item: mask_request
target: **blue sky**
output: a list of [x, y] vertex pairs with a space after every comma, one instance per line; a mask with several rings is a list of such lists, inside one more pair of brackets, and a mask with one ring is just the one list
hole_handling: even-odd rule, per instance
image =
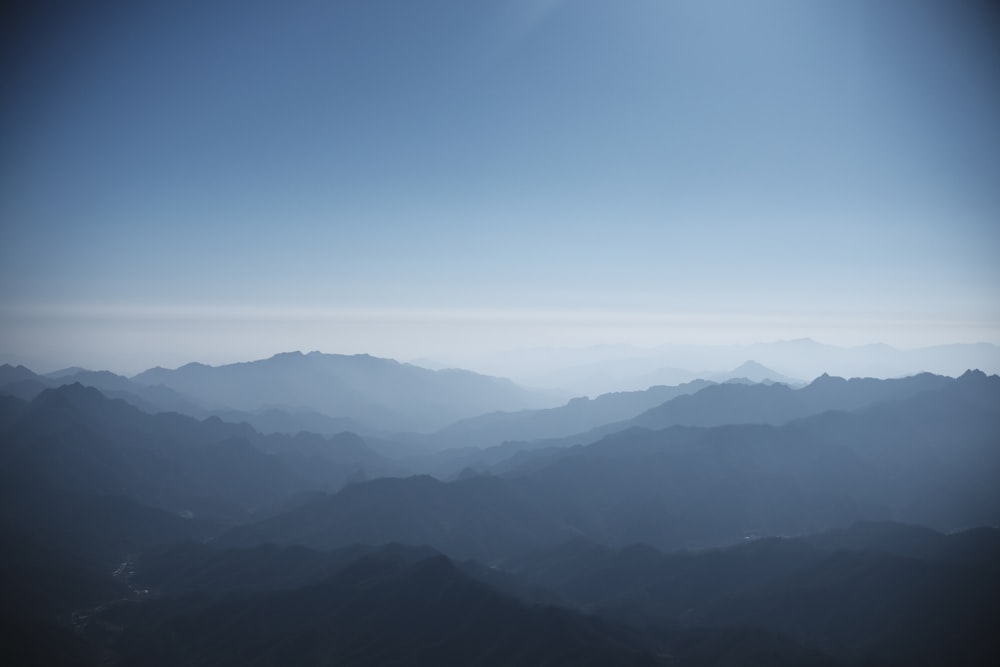
[[707, 0], [572, 0], [26, 3], [5, 20], [0, 126], [0, 354], [40, 365], [71, 363], [129, 370], [193, 360], [217, 363], [299, 348], [412, 357], [531, 344], [745, 342], [807, 336], [842, 345], [881, 341], [903, 346], [1000, 339], [1000, 63], [997, 16], [983, 3], [918, 0]]

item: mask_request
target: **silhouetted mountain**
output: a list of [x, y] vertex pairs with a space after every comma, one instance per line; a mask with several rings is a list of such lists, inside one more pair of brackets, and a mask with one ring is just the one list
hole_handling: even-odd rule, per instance
[[692, 371], [672, 367], [666, 368], [659, 368], [631, 376], [620, 381], [626, 386], [641, 386], [692, 377], [707, 380], [716, 383], [763, 383], [767, 384], [780, 383], [791, 385], [801, 385], [804, 381], [787, 376], [752, 360], [747, 360], [731, 370], [721, 371]]
[[281, 547], [269, 544], [246, 549], [220, 549], [203, 543], [187, 542], [148, 550], [137, 559], [130, 583], [150, 590], [156, 595], [175, 597], [195, 593], [221, 598], [234, 593], [262, 592], [294, 589], [321, 582], [363, 557], [372, 555], [402, 563], [413, 563], [439, 554], [428, 548], [398, 545], [376, 546], [356, 545], [328, 552], [298, 547]]
[[[712, 428], [674, 427], [659, 431], [631, 429], [587, 446], [555, 451], [505, 479], [481, 476], [446, 484], [428, 478], [386, 479], [360, 484], [267, 521], [235, 529], [223, 538], [227, 544], [250, 545], [266, 541], [330, 548], [356, 543], [400, 542], [429, 545], [455, 557], [490, 561], [579, 535], [611, 546], [643, 541], [662, 549], [699, 548], [735, 543], [748, 535], [795, 535], [847, 525], [858, 520], [900, 520], [945, 530], [1000, 523], [1000, 501], [995, 494], [995, 480], [1000, 478], [1000, 378], [971, 372], [937, 390], [883, 403], [858, 412], [829, 412], [781, 426], [735, 425]], [[776, 385], [759, 389], [784, 394], [792, 390]]]
[[1000, 556], [1000, 529], [984, 527], [946, 534], [921, 526], [888, 522], [860, 522], [844, 529], [838, 529], [798, 538], [812, 546], [827, 552], [842, 551], [865, 551], [954, 564], [984, 565]]
[[209, 416], [204, 408], [188, 397], [182, 395], [167, 387], [161, 385], [149, 386], [133, 382], [127, 378], [107, 371], [83, 371], [58, 377], [57, 383], [61, 385], [77, 383], [96, 388], [110, 398], [120, 398], [149, 413], [172, 412], [203, 418]]
[[849, 380], [824, 375], [805, 387], [794, 389], [782, 384], [758, 384], [728, 383], [710, 386], [693, 393], [676, 397], [631, 419], [608, 424], [544, 444], [560, 446], [593, 442], [601, 437], [633, 427], [660, 429], [675, 425], [694, 426], [718, 426], [730, 424], [780, 424], [831, 410], [854, 410], [880, 402], [901, 399], [926, 391], [940, 389], [952, 382], [952, 378], [927, 374], [894, 380], [881, 380], [869, 378], [856, 378]]
[[795, 390], [781, 384], [756, 384], [752, 385], [726, 384], [709, 387], [691, 395], [679, 397], [632, 419], [628, 425], [649, 428], [663, 428], [674, 425], [703, 426], [718, 426], [728, 424], [778, 424], [831, 410], [854, 410], [883, 401], [905, 398], [923, 392], [942, 388], [952, 382], [952, 378], [924, 374], [897, 380], [856, 379], [846, 380], [824, 375], [805, 387]]
[[[395, 544], [378, 546], [356, 545], [330, 551], [322, 551], [295, 546], [283, 547], [269, 544], [243, 549], [223, 548], [207, 543], [188, 542], [149, 549], [133, 561], [133, 572], [129, 584], [148, 590], [155, 596], [207, 595], [218, 598], [236, 594], [294, 589], [320, 582], [362, 557], [372, 555], [398, 562], [416, 562], [439, 554], [430, 548]], [[507, 573], [496, 568], [483, 566], [474, 560], [456, 564], [466, 574], [489, 585], [500, 592], [531, 603], [557, 604], [561, 601], [554, 595], [542, 589], [524, 584]]]
[[[395, 545], [384, 547], [356, 545], [331, 552], [324, 552], [298, 547], [282, 547], [264, 545], [248, 549], [219, 549], [206, 545], [190, 543], [150, 550], [136, 562], [132, 585], [148, 588], [156, 596], [174, 596], [196, 594], [220, 600], [262, 592], [285, 590], [320, 584], [366, 557], [411, 565], [436, 555], [428, 549]], [[821, 657], [777, 636], [757, 631], [744, 631], [705, 629], [678, 633], [661, 629], [657, 634], [657, 644], [679, 660], [683, 654], [687, 664], [715, 664], [720, 653], [730, 653], [745, 660], [766, 650], [772, 653], [771, 665], [785, 656], [789, 664], [825, 664]], [[465, 575], [484, 583], [499, 592], [535, 604], [573, 606], [558, 596], [499, 569], [484, 567], [471, 561], [457, 566]], [[788, 565], [787, 560], [778, 559], [771, 568], [777, 572]], [[690, 654], [702, 651], [711, 655], [695, 658]], [[615, 571], [609, 571], [610, 582], [617, 581]], [[669, 557], [657, 554], [662, 561], [669, 561]], [[650, 640], [646, 637], [641, 643], [648, 645]]]
[[654, 624], [757, 626], [815, 644], [844, 658], [871, 664], [990, 664], [1000, 653], [1000, 643], [991, 629], [997, 617], [988, 602], [1000, 589], [1000, 530], [982, 530], [948, 536], [917, 527], [883, 523], [855, 525], [848, 529], [797, 539], [763, 539], [721, 551], [667, 554], [639, 545], [615, 551], [580, 540], [520, 558], [505, 565], [521, 579], [551, 589], [569, 602], [612, 619], [641, 625]]
[[996, 634], [997, 613], [995, 603], [1000, 590], [1000, 575], [995, 554], [990, 566], [973, 567], [942, 564], [883, 554], [840, 552], [822, 562], [750, 590], [735, 592], [715, 604], [699, 621], [711, 625], [742, 625], [748, 623], [819, 645], [844, 659], [900, 665], [993, 665], [1000, 656], [1000, 639]]
[[[991, 664], [996, 655], [994, 600], [1000, 586], [1000, 532], [985, 528], [954, 534], [935, 532], [1000, 523], [1000, 449], [1000, 378], [970, 371], [955, 380], [927, 375], [895, 381], [845, 380], [823, 376], [801, 390], [775, 385], [717, 385], [664, 402], [640, 416], [702, 420], [770, 419], [783, 425], [745, 423], [625, 430], [582, 446], [550, 448], [541, 440], [501, 477], [468, 472], [453, 483], [426, 477], [367, 479], [400, 472], [357, 435], [261, 435], [249, 426], [170, 413], [150, 414], [77, 383], [43, 390], [31, 403], [0, 395], [0, 571], [8, 596], [2, 653], [13, 664], [171, 664], [191, 658], [200, 664], [351, 662], [358, 664], [572, 662], [696, 665], [719, 664]], [[654, 400], [655, 391], [576, 402], [587, 420], [594, 409], [634, 409], [636, 400]], [[572, 414], [572, 403], [564, 410], [522, 414], [525, 423]], [[484, 460], [518, 451], [518, 442], [479, 452]], [[438, 552], [470, 561], [456, 567]]]
[[832, 660], [787, 638], [758, 629], [717, 628], [634, 630], [552, 606], [520, 603], [496, 589], [518, 591], [528, 599], [552, 598], [540, 589], [532, 589], [504, 572], [472, 563], [456, 565], [427, 549], [394, 545], [379, 547], [352, 547], [331, 553], [267, 546], [244, 550], [217, 550], [204, 545], [186, 544], [152, 550], [137, 561], [129, 584], [150, 587], [144, 600], [108, 605], [88, 614], [81, 632], [123, 657], [114, 664], [173, 664], [180, 655], [197, 655], [200, 664], [272, 664], [275, 660], [301, 664], [442, 664], [674, 664], [700, 666], [720, 664], [831, 665]]
[[128, 556], [155, 545], [194, 539], [207, 539], [222, 530], [218, 524], [202, 519], [188, 519], [169, 512], [143, 505], [128, 497], [109, 495], [89, 495], [41, 486], [36, 481], [12, 479], [5, 475], [4, 487], [0, 493], [2, 501], [2, 526], [73, 557], [78, 562], [110, 571]]
[[274, 436], [262, 437], [245, 424], [229, 424], [215, 418], [200, 421], [173, 413], [148, 415], [122, 401], [106, 399], [99, 391], [76, 384], [46, 390], [11, 420], [4, 433], [4, 446], [0, 451], [6, 475], [34, 479], [39, 485], [85, 494], [126, 495], [148, 505], [176, 512], [232, 520], [306, 490], [335, 490], [360, 468], [378, 473], [387, 471], [387, 464], [353, 435], [335, 438]]
[[63, 545], [47, 541], [4, 522], [0, 534], [0, 580], [4, 593], [0, 609], [2, 613], [32, 618], [46, 618], [60, 616], [68, 616], [71, 612], [125, 596], [127, 589], [111, 577], [110, 568], [102, 568], [103, 563], [90, 561], [84, 554], [62, 549]]
[[604, 394], [592, 400], [585, 397], [574, 398], [565, 405], [554, 408], [513, 412], [495, 412], [456, 422], [430, 436], [439, 445], [452, 447], [459, 446], [479, 447], [500, 444], [506, 441], [526, 441], [561, 437], [583, 432], [602, 425], [629, 419], [678, 396], [694, 393], [714, 383], [699, 380], [673, 387], [655, 386], [643, 391]]
[[748, 360], [732, 370], [725, 373], [707, 375], [708, 379], [713, 379], [722, 382], [738, 379], [748, 380], [753, 383], [779, 383], [791, 385], [801, 384], [800, 380], [786, 376], [755, 361]]
[[761, 538], [723, 549], [666, 553], [640, 543], [615, 550], [581, 538], [506, 561], [500, 566], [531, 583], [548, 588], [574, 604], [589, 609], [605, 609], [614, 615], [629, 606], [642, 615], [660, 622], [695, 618], [716, 601], [732, 593], [766, 585], [798, 571], [825, 563], [832, 554], [847, 552], [881, 555], [946, 564], [950, 566], [988, 566], [1000, 556], [1000, 530], [983, 528], [948, 535], [922, 527], [888, 522], [859, 522], [847, 528], [794, 538]]
[[372, 427], [349, 418], [336, 418], [314, 411], [298, 408], [265, 407], [252, 411], [225, 409], [208, 410], [194, 399], [162, 385], [151, 386], [132, 381], [125, 377], [106, 371], [92, 371], [76, 368], [71, 368], [41, 376], [22, 366], [16, 367], [6, 365], [0, 368], [0, 395], [14, 396], [28, 401], [32, 400], [48, 388], [78, 383], [84, 386], [93, 387], [109, 398], [120, 399], [147, 413], [174, 412], [201, 420], [214, 416], [231, 423], [247, 423], [260, 433], [280, 433], [293, 435], [303, 431], [328, 435], [332, 435], [348, 431], [363, 433], [374, 431]]
[[797, 396], [814, 412], [833, 410], [856, 410], [879, 402], [899, 400], [924, 392], [942, 389], [953, 382], [952, 378], [925, 373], [903, 378], [893, 379], [855, 378], [847, 379], [830, 376], [824, 373], [807, 386], [797, 390]]
[[229, 546], [250, 546], [262, 543], [299, 544], [319, 549], [341, 548], [356, 544], [378, 545], [393, 542], [428, 545], [455, 558], [488, 562], [511, 555], [518, 551], [564, 540], [573, 534], [570, 529], [561, 527], [558, 519], [538, 511], [538, 506], [517, 487], [497, 478], [481, 477], [447, 483], [425, 476], [400, 479], [381, 479], [349, 486], [340, 492], [260, 522], [234, 528], [218, 539], [219, 544]]
[[[702, 380], [675, 388], [656, 387], [646, 391], [606, 395], [592, 401], [575, 399], [565, 406], [548, 410], [490, 414], [457, 423], [427, 438], [443, 445], [475, 444], [504, 436], [508, 442], [488, 448], [459, 447], [409, 459], [407, 464], [412, 470], [445, 478], [455, 477], [461, 470], [503, 473], [522, 465], [540, 450], [590, 443], [604, 436], [635, 426], [655, 429], [675, 425], [708, 426], [742, 423], [783, 424], [791, 420], [832, 410], [853, 410], [882, 401], [898, 399], [942, 387], [952, 382], [951, 378], [924, 374], [897, 380], [857, 379], [845, 380], [824, 375], [806, 387], [794, 390], [781, 384], [759, 385], [731, 381], [722, 386]], [[573, 427], [610, 418], [662, 397], [663, 402], [630, 419], [602, 424], [589, 430], [566, 435]]]
[[28, 403], [25, 401], [13, 396], [0, 394], [0, 432], [7, 429], [14, 423], [23, 417], [28, 408]]
[[247, 444], [242, 427], [211, 423], [202, 426], [199, 422], [171, 414], [150, 416], [121, 401], [108, 400], [96, 390], [73, 384], [44, 392], [30, 404], [26, 417], [10, 429], [11, 443], [4, 450], [4, 463], [9, 472], [35, 476], [42, 484], [80, 493], [129, 496], [146, 504], [178, 512], [186, 511], [213, 516], [237, 516], [250, 488], [253, 504], [270, 502], [302, 485], [277, 459], [265, 455]]
[[26, 379], [12, 382], [0, 387], [0, 395], [8, 396], [18, 398], [25, 401], [30, 401], [50, 386], [41, 380], [37, 379]]
[[635, 632], [555, 608], [529, 608], [469, 578], [442, 555], [412, 562], [387, 558], [381, 553], [353, 562], [322, 583], [290, 591], [211, 602], [188, 598], [139, 603], [101, 613], [100, 621], [127, 626], [112, 644], [121, 665], [175, 665], [186, 656], [198, 656], [199, 665], [316, 665], [339, 664], [376, 665], [538, 665], [635, 665], [658, 664], [651, 654], [643, 653], [646, 641]]
[[[20, 365], [13, 372], [0, 367], [0, 392], [31, 401], [45, 389], [72, 384], [79, 384], [97, 389], [110, 398], [119, 398], [148, 413], [175, 412], [201, 418], [207, 417], [209, 413], [189, 399], [163, 386], [147, 386], [131, 382], [128, 378], [106, 371], [92, 371], [76, 368], [70, 368], [44, 375], [38, 375]], [[7, 379], [17, 377], [12, 382]]]
[[146, 385], [160, 384], [197, 399], [213, 408], [249, 411], [281, 406], [315, 411], [336, 418], [349, 418], [387, 430], [433, 430], [460, 419], [499, 409], [506, 410], [545, 407], [552, 403], [550, 398], [521, 389], [509, 381], [460, 370], [433, 371], [391, 360], [362, 355], [349, 356], [294, 352], [276, 355], [265, 360], [215, 367], [191, 363], [176, 370], [152, 369], [131, 378], [135, 382]]
[[727, 424], [780, 424], [805, 415], [807, 411], [794, 390], [782, 384], [749, 384], [729, 383], [706, 388], [696, 394], [680, 397], [648, 411], [630, 420], [627, 425], [648, 428], [663, 428], [674, 425], [699, 426], [719, 426]]
[[2, 364], [0, 367], [0, 387], [12, 383], [27, 380], [37, 380], [41, 378], [29, 369], [22, 365], [15, 366], [8, 364]]
[[53, 386], [54, 382], [36, 374], [29, 369], [20, 365], [16, 367], [8, 364], [2, 364], [0, 368], [0, 395], [15, 397], [27, 401], [31, 400], [48, 387]]
[[272, 434], [254, 439], [254, 445], [261, 450], [279, 458], [288, 468], [304, 479], [311, 481], [315, 489], [332, 490], [352, 481], [358, 481], [359, 474], [363, 477], [378, 477], [399, 473], [400, 469], [377, 453], [368, 445], [367, 441], [354, 433], [344, 432], [330, 437], [301, 432], [293, 436]]
[[[1000, 522], [1000, 503], [992, 489], [1000, 475], [1000, 452], [995, 445], [1000, 428], [1000, 378], [969, 373], [938, 390], [919, 393], [907, 399], [884, 402], [855, 413], [831, 412], [790, 423], [783, 427], [736, 425], [703, 430], [676, 427], [655, 433], [633, 429], [587, 447], [550, 454], [549, 463], [537, 461], [526, 478], [547, 493], [559, 488], [563, 495], [590, 499], [586, 517], [604, 516], [598, 532], [584, 531], [600, 540], [620, 544], [640, 540], [667, 548], [707, 546], [735, 541], [745, 534], [800, 534], [864, 519], [894, 519], [949, 530], [975, 525], [994, 525]], [[661, 541], [671, 533], [689, 536], [681, 542]]]

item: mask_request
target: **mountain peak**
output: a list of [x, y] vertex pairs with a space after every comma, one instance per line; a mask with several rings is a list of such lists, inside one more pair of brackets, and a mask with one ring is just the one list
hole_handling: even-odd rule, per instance
[[0, 384], [4, 384], [22, 380], [36, 379], [38, 376], [29, 369], [22, 365], [15, 366], [8, 364], [3, 364], [0, 368]]
[[108, 400], [100, 391], [95, 388], [81, 384], [80, 382], [74, 382], [69, 384], [61, 385], [57, 387], [47, 389], [34, 400], [43, 400], [44, 396], [60, 395], [71, 397], [88, 397], [99, 400]]
[[790, 378], [753, 360], [748, 360], [730, 372], [721, 375], [720, 378], [724, 379], [743, 378], [756, 383], [763, 382], [769, 380], [773, 382], [786, 383], [796, 383], [797, 381]]
[[108, 398], [96, 388], [84, 385], [79, 382], [42, 390], [31, 402], [34, 410], [47, 410], [52, 408], [61, 409], [70, 408], [74, 410], [82, 408], [89, 415], [104, 415], [106, 410], [124, 410], [129, 412], [138, 410], [122, 401]]
[[1000, 378], [996, 375], [989, 375], [978, 369], [970, 369], [965, 371], [962, 375], [958, 377], [956, 381], [962, 385], [970, 387], [984, 388], [989, 386], [993, 383], [1000, 383]]
[[746, 372], [768, 372], [772, 373], [775, 372], [754, 360], [747, 360], [731, 372], [734, 374]]
[[[198, 362], [190, 362], [180, 367], [178, 370], [193, 370], [208, 369], [213, 367], [206, 364]], [[160, 367], [156, 367], [156, 369], [165, 370]]]
[[832, 376], [825, 372], [823, 374], [814, 379], [810, 386], [815, 387], [823, 387], [839, 385], [843, 384], [847, 382], [845, 378], [837, 376]]
[[[298, 362], [307, 358], [301, 351], [295, 350], [296, 351], [291, 351], [275, 353], [270, 357], [260, 361], [262, 362], [275, 364], [292, 363]], [[243, 362], [251, 364], [255, 362]]]

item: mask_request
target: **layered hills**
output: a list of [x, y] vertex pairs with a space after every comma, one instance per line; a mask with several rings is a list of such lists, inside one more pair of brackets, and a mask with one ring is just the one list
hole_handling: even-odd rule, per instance
[[0, 392], [29, 400], [47, 388], [77, 383], [99, 389], [108, 396], [122, 399], [147, 412], [177, 412], [202, 419], [214, 415], [230, 421], [244, 421], [265, 432], [285, 432], [311, 431], [331, 434], [343, 431], [432, 431], [461, 419], [496, 410], [517, 410], [548, 407], [560, 402], [548, 394], [525, 390], [508, 380], [457, 369], [432, 370], [367, 355], [343, 355], [291, 352], [252, 362], [215, 366], [194, 363], [175, 369], [154, 368], [129, 378], [105, 371], [90, 371], [74, 368], [44, 376], [36, 374], [23, 366], [0, 366]]
[[523, 409], [551, 404], [551, 399], [525, 390], [509, 381], [457, 369], [434, 371], [392, 360], [362, 355], [353, 356], [295, 352], [276, 355], [266, 360], [214, 367], [192, 363], [174, 370], [155, 368], [131, 378], [134, 383], [147, 386], [163, 386], [193, 397], [207, 405], [249, 411], [274, 406], [295, 406], [335, 417], [349, 417], [384, 430], [427, 430], [494, 409]]
[[[49, 377], [11, 366], [0, 368], [0, 527], [4, 625], [0, 654], [5, 664], [103, 665], [368, 664], [876, 665], [993, 664], [998, 654], [992, 601], [1000, 590], [1000, 494], [1000, 378], [971, 370], [956, 379], [926, 374], [892, 380], [820, 378], [798, 388], [771, 382], [697, 382], [569, 401], [558, 408], [522, 409], [523, 391], [490, 379], [333, 355], [278, 357], [233, 368], [186, 367], [130, 378], [75, 369]], [[494, 400], [486, 410], [435, 428], [445, 413], [426, 419], [424, 435], [378, 431], [281, 434], [221, 418], [220, 397], [234, 416], [278, 410], [277, 419], [342, 403], [338, 390], [386, 406], [425, 391], [412, 410], [434, 411], [436, 384], [469, 394], [455, 415]], [[411, 380], [409, 387], [383, 388], [390, 378]]]

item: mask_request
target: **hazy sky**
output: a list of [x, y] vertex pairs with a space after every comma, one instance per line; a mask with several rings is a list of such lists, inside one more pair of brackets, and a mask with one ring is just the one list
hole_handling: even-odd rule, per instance
[[988, 3], [909, 0], [524, 0], [182, 1], [162, 2], [24, 2], [0, 20], [0, 358], [53, 366], [70, 363], [132, 371], [156, 364], [234, 361], [291, 349], [362, 352], [407, 358], [534, 344], [741, 342], [808, 336], [839, 345], [882, 341], [902, 346], [1000, 339], [1000, 26]]

